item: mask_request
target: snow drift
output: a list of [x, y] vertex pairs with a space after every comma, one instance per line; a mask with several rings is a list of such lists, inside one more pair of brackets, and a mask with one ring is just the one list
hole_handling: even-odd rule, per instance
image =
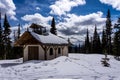
[[120, 80], [120, 62], [115, 60], [113, 57], [114, 56], [108, 56], [110, 59], [109, 64], [110, 62], [110, 67], [103, 67], [101, 64], [101, 58], [105, 57], [103, 56], [105, 55], [95, 54], [69, 54], [69, 57], [63, 56], [57, 58], [52, 60], [44, 61], [38, 60], [40, 61], [34, 61], [34, 60], [23, 63], [22, 60], [23, 59], [11, 60], [1, 60], [0, 63], [0, 80], [32, 80], [49, 79], [68, 79], [73, 79], [90, 80]]

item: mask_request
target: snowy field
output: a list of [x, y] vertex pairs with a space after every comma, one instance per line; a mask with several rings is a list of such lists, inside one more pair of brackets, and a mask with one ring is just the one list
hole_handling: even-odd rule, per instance
[[114, 56], [108, 56], [110, 59], [109, 64], [110, 62], [110, 67], [103, 67], [101, 64], [101, 58], [104, 58], [104, 55], [94, 54], [69, 54], [69, 57], [62, 56], [52, 60], [44, 61], [30, 61], [23, 63], [22, 64], [22, 59], [12, 60], [0, 60], [0, 80], [33, 80], [56, 79], [71, 79], [88, 80], [120, 80], [120, 61], [116, 61], [113, 57]]

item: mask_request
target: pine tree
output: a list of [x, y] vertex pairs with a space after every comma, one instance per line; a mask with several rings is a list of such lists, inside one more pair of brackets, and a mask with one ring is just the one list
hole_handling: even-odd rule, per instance
[[17, 39], [21, 38], [20, 37], [21, 32], [20, 28], [20, 24], [19, 23], [18, 28], [17, 35], [18, 33]]
[[68, 48], [68, 52], [71, 53], [72, 51], [72, 45], [70, 41], [70, 38], [68, 38], [68, 45], [69, 43]]
[[76, 54], [78, 51], [78, 46], [76, 44], [74, 48]]
[[3, 57], [4, 51], [3, 38], [3, 30], [1, 24], [1, 11], [0, 14], [0, 59], [4, 58]]
[[107, 42], [106, 39], [106, 33], [104, 29], [103, 28], [102, 37], [102, 53], [105, 53], [106, 49]]
[[52, 20], [50, 32], [55, 35], [57, 35], [57, 31], [56, 30], [58, 29], [56, 29], [54, 17], [53, 18]]
[[116, 32], [115, 33], [113, 46], [114, 55], [117, 57], [119, 57], [120, 56], [119, 52], [120, 54], [120, 40], [119, 42], [120, 35], [120, 31]]
[[116, 28], [117, 30], [115, 33], [113, 44], [113, 52], [117, 60], [118, 58], [119, 60], [120, 52], [120, 18], [118, 18], [118, 20], [116, 24], [114, 26], [115, 30]]
[[109, 8], [107, 12], [107, 16], [106, 19], [107, 17], [106, 24], [106, 36], [107, 40], [106, 38], [107, 42], [107, 53], [110, 54], [111, 52], [111, 33], [112, 27], [111, 29], [112, 24], [111, 23], [111, 18], [110, 20], [111, 17]]
[[87, 53], [91, 52], [89, 51], [90, 49], [90, 45], [89, 38], [89, 33], [87, 28], [87, 32], [85, 40], [85, 45], [86, 53]]
[[102, 47], [100, 39], [100, 36], [98, 34], [98, 39], [97, 43], [98, 41], [97, 46], [98, 44], [98, 50], [97, 48], [98, 52], [99, 53], [101, 54], [102, 52]]
[[11, 30], [10, 29], [10, 25], [7, 19], [7, 15], [5, 14], [3, 26], [4, 28], [3, 36], [5, 37], [3, 38], [4, 44], [4, 48], [5, 46], [4, 50], [5, 50], [4, 56], [5, 60], [7, 56], [10, 52], [11, 50], [11, 45], [10, 36]]
[[79, 42], [78, 50], [79, 54], [81, 51], [81, 47]]
[[16, 32], [15, 29], [13, 35], [14, 33], [14, 43], [17, 39], [16, 36]]
[[0, 13], [0, 46], [3, 42], [2, 37], [3, 33], [2, 35], [3, 30], [2, 32], [1, 20], [1, 11]]
[[20, 24], [18, 24], [18, 30], [15, 31], [14, 29], [14, 41], [17, 41], [20, 37], [21, 32], [20, 29]]
[[95, 24], [95, 28], [93, 37], [92, 50], [93, 53], [101, 53], [101, 45], [100, 38], [97, 32], [97, 28]]
[[90, 37], [90, 53], [94, 52], [92, 51], [93, 41], [93, 37]]
[[9, 36], [11, 32], [10, 27], [10, 25], [7, 19], [7, 15], [5, 13], [4, 22], [4, 26], [3, 24], [4, 30], [4, 34], [5, 36]]
[[2, 43], [2, 31], [1, 20], [1, 11], [0, 13], [0, 46]]

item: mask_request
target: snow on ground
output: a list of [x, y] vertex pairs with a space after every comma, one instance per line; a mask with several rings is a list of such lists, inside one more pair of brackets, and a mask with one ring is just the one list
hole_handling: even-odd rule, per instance
[[109, 64], [110, 62], [110, 67], [103, 67], [101, 64], [101, 58], [104, 58], [104, 55], [96, 54], [69, 54], [69, 57], [63, 56], [57, 58], [52, 60], [44, 61], [38, 60], [40, 61], [33, 61], [35, 60], [25, 62], [24, 64], [22, 61], [22, 59], [10, 60], [0, 60], [0, 80], [33, 80], [50, 79], [72, 79], [89, 80], [120, 80], [120, 61], [116, 61], [113, 57], [114, 56], [108, 56], [110, 59]]

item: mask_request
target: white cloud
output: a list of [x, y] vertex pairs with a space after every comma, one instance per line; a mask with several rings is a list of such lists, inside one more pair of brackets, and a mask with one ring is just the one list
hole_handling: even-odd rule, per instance
[[66, 12], [69, 12], [73, 6], [74, 7], [81, 5], [84, 5], [86, 3], [85, 0], [58, 0], [54, 3], [56, 4], [54, 4], [49, 7], [53, 10], [50, 11], [51, 14], [55, 14], [60, 16], [66, 14]]
[[98, 31], [99, 32], [101, 32], [103, 28], [103, 27], [105, 24], [105, 22], [106, 18], [102, 18], [103, 14], [102, 12], [98, 11], [97, 13], [93, 13], [86, 15], [82, 15], [78, 16], [74, 14], [67, 14], [67, 17], [65, 18], [64, 19], [65, 22], [61, 22], [56, 25], [58, 26], [56, 26], [58, 30], [59, 30], [62, 35], [66, 35], [66, 36], [68, 35], [70, 37], [75, 37], [79, 39], [81, 40], [79, 41], [84, 41], [84, 40], [86, 33], [87, 27], [89, 30], [90, 36], [92, 36], [94, 31], [95, 25], [96, 23]]
[[38, 7], [36, 7], [36, 10], [40, 10], [40, 8]]
[[38, 13], [36, 13], [32, 15], [26, 15], [22, 17], [21, 18], [21, 19], [30, 23], [34, 23], [41, 24], [44, 26], [48, 26], [50, 20], [51, 22], [52, 18], [51, 16], [45, 17]]
[[0, 0], [0, 10], [2, 14], [2, 17], [5, 13], [9, 16], [10, 16], [11, 19], [16, 20], [18, 19], [15, 17], [16, 14], [15, 9], [16, 11], [15, 3], [14, 5], [13, 0]]
[[100, 2], [105, 4], [112, 5], [112, 7], [116, 9], [116, 10], [120, 10], [120, 0], [100, 0]]

